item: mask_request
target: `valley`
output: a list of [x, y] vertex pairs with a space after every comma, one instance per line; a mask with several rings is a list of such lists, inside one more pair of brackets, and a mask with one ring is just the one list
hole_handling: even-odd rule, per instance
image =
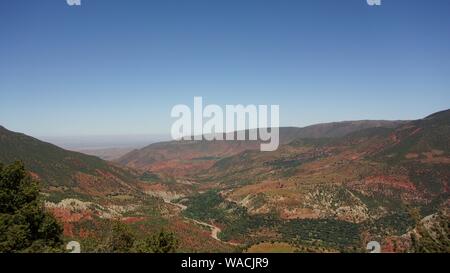
[[385, 252], [410, 252], [413, 243], [411, 235], [416, 233], [417, 226], [424, 222], [433, 224], [438, 214], [449, 219], [450, 143], [450, 109], [415, 121], [358, 121], [322, 124], [301, 128], [280, 128], [281, 146], [277, 151], [260, 153], [258, 141], [178, 141], [155, 143], [138, 150], [134, 150], [112, 161], [105, 161], [96, 157], [69, 151], [31, 137], [0, 128], [0, 163], [7, 164], [19, 160], [24, 162], [32, 177], [42, 184], [42, 196], [46, 201], [46, 207], [62, 222], [67, 240], [79, 240], [88, 252], [96, 252], [96, 241], [103, 238], [111, 220], [118, 220], [126, 224], [143, 236], [164, 229], [174, 232], [180, 239], [180, 252], [240, 252], [244, 251], [349, 252], [364, 252], [367, 241], [378, 240]]
[[[219, 227], [194, 219], [186, 217], [183, 217], [186, 219], [195, 223], [196, 224], [203, 226], [204, 226], [211, 229], [211, 238], [221, 242], [225, 243], [227, 242], [224, 242], [218, 238], [218, 234], [222, 231], [221, 230]], [[180, 203], [174, 203], [170, 200], [166, 199], [163, 198], [164, 202], [166, 202], [166, 203], [174, 206], [180, 209], [181, 212], [187, 209], [187, 206], [184, 205]]]

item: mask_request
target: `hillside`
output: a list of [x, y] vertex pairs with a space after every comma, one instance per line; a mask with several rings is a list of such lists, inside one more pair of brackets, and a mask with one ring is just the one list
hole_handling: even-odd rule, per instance
[[193, 178], [202, 185], [211, 185], [210, 190], [189, 196], [183, 203], [189, 207], [185, 213], [190, 216], [222, 226], [222, 239], [255, 244], [262, 240], [290, 242], [299, 247], [313, 247], [320, 240], [321, 251], [337, 249], [342, 250], [359, 243], [362, 236], [379, 240], [392, 248], [393, 240], [398, 240], [397, 251], [411, 243], [403, 235], [415, 226], [410, 214], [411, 208], [417, 208], [424, 217], [440, 211], [448, 211], [450, 203], [449, 186], [450, 176], [449, 137], [449, 111], [444, 111], [423, 119], [401, 124], [396, 128], [376, 127], [355, 131], [341, 137], [315, 138], [297, 138], [273, 152], [260, 152], [256, 150], [247, 150], [235, 155], [217, 160], [211, 167]]
[[[186, 176], [199, 173], [213, 166], [218, 160], [235, 155], [248, 150], [258, 150], [260, 147], [260, 141], [170, 141], [172, 142], [155, 143], [141, 149], [133, 151], [116, 160], [116, 162], [122, 165], [143, 170], [161, 172], [169, 175]], [[341, 137], [353, 132], [368, 128], [380, 127], [387, 128], [394, 128], [406, 122], [402, 121], [346, 121], [314, 125], [302, 128], [288, 127], [280, 128], [280, 144], [286, 144], [296, 139], [303, 138], [330, 138]]]
[[96, 157], [65, 150], [49, 143], [43, 142], [35, 138], [23, 134], [10, 131], [5, 128], [0, 126], [0, 163], [8, 164], [18, 160], [23, 161], [26, 167], [37, 180], [41, 181], [47, 190], [52, 189], [56, 191], [64, 191], [75, 192], [92, 196], [102, 196], [110, 194], [114, 194], [125, 193], [136, 190], [133, 184], [137, 177], [136, 173], [102, 160]]
[[181, 251], [205, 251], [209, 252], [222, 251], [228, 252], [233, 251], [231, 247], [212, 238], [211, 233], [193, 222], [189, 222], [179, 215], [178, 207], [167, 203], [160, 197], [145, 194], [141, 187], [145, 183], [141, 181], [138, 172], [102, 160], [96, 157], [69, 151], [20, 133], [15, 133], [0, 126], [0, 164], [8, 164], [17, 160], [22, 160], [32, 176], [41, 183], [41, 191], [47, 210], [51, 211], [63, 225], [65, 238], [81, 242], [84, 252], [95, 251], [97, 245], [92, 245], [92, 241], [96, 241], [104, 237], [110, 228], [112, 219], [119, 219], [143, 236], [158, 232], [162, 229], [174, 231], [179, 239]]

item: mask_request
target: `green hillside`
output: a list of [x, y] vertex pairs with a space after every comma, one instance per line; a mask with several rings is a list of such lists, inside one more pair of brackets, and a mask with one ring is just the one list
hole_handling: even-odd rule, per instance
[[31, 171], [34, 176], [46, 186], [75, 188], [79, 188], [80, 192], [88, 184], [101, 194], [102, 190], [104, 193], [122, 190], [130, 187], [127, 183], [133, 182], [136, 177], [134, 173], [95, 157], [86, 155], [79, 153], [65, 150], [49, 143], [43, 142], [35, 138], [19, 133], [12, 132], [0, 126], [0, 162], [4, 164], [9, 164], [15, 161], [23, 161], [27, 169]]

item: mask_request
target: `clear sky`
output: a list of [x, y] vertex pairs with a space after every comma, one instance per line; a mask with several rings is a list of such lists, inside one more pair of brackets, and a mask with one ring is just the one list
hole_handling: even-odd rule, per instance
[[364, 0], [193, 0], [83, 0], [80, 7], [69, 7], [64, 0], [0, 0], [0, 124], [10, 129], [37, 136], [47, 136], [169, 133], [171, 124], [170, 111], [175, 104], [193, 104], [193, 96], [203, 96], [205, 104], [279, 104], [281, 125], [302, 126], [321, 122], [363, 119], [415, 119], [450, 107], [450, 0], [383, 0], [380, 7], [369, 7]]

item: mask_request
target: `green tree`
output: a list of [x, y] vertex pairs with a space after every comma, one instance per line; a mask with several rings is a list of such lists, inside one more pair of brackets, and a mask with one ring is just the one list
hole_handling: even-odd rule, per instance
[[174, 233], [161, 230], [160, 232], [150, 237], [145, 240], [146, 244], [151, 251], [151, 252], [156, 253], [172, 253], [176, 252], [177, 248], [178, 248], [179, 242]]
[[117, 220], [112, 223], [112, 227], [110, 233], [106, 239], [105, 245], [101, 246], [100, 252], [116, 253], [123, 253], [132, 252], [132, 249], [136, 241], [136, 236], [132, 231], [129, 226]]
[[46, 212], [42, 201], [39, 197], [39, 189], [38, 185], [27, 173], [22, 162], [17, 162], [6, 167], [0, 164], [0, 252], [59, 252], [63, 250], [62, 229], [56, 220], [50, 213]]
[[173, 233], [162, 230], [158, 233], [143, 239], [137, 239], [136, 235], [129, 226], [128, 226], [118, 220], [113, 222], [111, 230], [105, 241], [105, 243], [101, 245], [98, 251], [102, 252], [113, 253], [174, 253], [178, 248], [178, 240]]

